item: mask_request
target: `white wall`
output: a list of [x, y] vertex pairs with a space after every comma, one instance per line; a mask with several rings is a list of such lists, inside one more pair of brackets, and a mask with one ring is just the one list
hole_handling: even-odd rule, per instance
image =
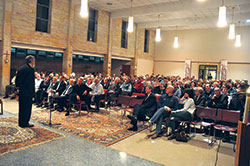
[[[238, 48], [234, 47], [234, 41], [232, 41], [227, 39], [228, 33], [228, 28], [222, 28], [191, 30], [183, 30], [175, 32], [176, 31], [162, 31], [162, 41], [155, 44], [155, 56], [154, 71], [156, 74], [167, 73], [167, 75], [183, 75], [184, 71], [184, 61], [189, 59], [192, 60], [192, 66], [191, 75], [198, 76], [198, 63], [205, 63], [210, 64], [214, 62], [219, 63], [222, 59], [226, 59], [229, 63], [228, 68], [228, 78], [237, 79], [246, 79], [250, 80], [250, 74], [247, 73], [250, 71], [250, 26], [240, 27], [240, 31], [242, 38], [242, 47]], [[178, 35], [180, 47], [178, 48], [173, 48], [173, 41], [176, 34]], [[237, 62], [242, 62], [246, 64], [243, 64]], [[237, 64], [229, 64], [231, 63], [239, 63]], [[180, 70], [175, 68], [180, 67]]]
[[153, 73], [153, 69], [154, 61], [152, 60], [150, 60], [138, 58], [137, 71], [137, 75], [142, 75], [151, 74]]

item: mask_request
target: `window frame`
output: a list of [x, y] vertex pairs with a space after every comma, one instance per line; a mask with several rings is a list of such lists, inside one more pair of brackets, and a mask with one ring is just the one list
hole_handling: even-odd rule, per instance
[[[92, 9], [95, 13], [95, 17], [94, 20], [90, 19], [90, 16], [88, 19], [88, 24], [87, 37], [87, 41], [89, 42], [93, 42], [97, 43], [97, 39], [98, 27], [98, 10], [91, 8], [89, 8], [89, 16]], [[90, 25], [90, 21], [92, 23], [94, 23], [94, 31], [93, 31], [89, 29]], [[93, 40], [90, 40], [89, 32], [90, 33], [94, 33], [94, 37]]]
[[[35, 30], [36, 32], [49, 33], [51, 32], [51, 14], [52, 12], [51, 13], [52, 7], [52, 0], [48, 0], [49, 2], [49, 6], [47, 6], [43, 4], [38, 3], [39, 0], [37, 0], [36, 10], [36, 19]], [[39, 6], [41, 7], [45, 7], [49, 9], [48, 12], [48, 20], [40, 17], [38, 17], [38, 13], [37, 12], [38, 12], [38, 8]], [[47, 21], [47, 31], [45, 32], [41, 30], [38, 30], [37, 25], [37, 20], [46, 21]]]

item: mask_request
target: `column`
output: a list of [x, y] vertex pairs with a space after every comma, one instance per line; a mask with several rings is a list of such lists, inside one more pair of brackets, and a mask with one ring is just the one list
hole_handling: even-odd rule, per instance
[[2, 36], [2, 40], [0, 48], [1, 52], [0, 53], [0, 93], [3, 94], [4, 94], [5, 88], [5, 86], [9, 84], [10, 82], [10, 78], [11, 54], [11, 24], [12, 14], [13, 4], [12, 0], [6, 0], [4, 1], [3, 2], [3, 19]]
[[69, 0], [69, 4], [68, 19], [68, 30], [67, 43], [67, 47], [64, 52], [63, 59], [62, 69], [68, 76], [71, 72], [72, 73], [73, 64], [72, 62], [73, 46], [73, 42], [74, 24], [74, 13], [75, 9], [73, 4], [73, 0]]
[[226, 60], [221, 60], [220, 67], [220, 80], [226, 80], [227, 78], [227, 73], [228, 67], [227, 69], [228, 61]]
[[191, 60], [185, 60], [185, 64], [184, 77], [189, 78], [191, 78]]
[[111, 70], [112, 54], [112, 23], [111, 14], [109, 14], [109, 26], [108, 35], [108, 39], [107, 43], [108, 43], [107, 53], [104, 58], [103, 67], [103, 74], [104, 76], [111, 75]]

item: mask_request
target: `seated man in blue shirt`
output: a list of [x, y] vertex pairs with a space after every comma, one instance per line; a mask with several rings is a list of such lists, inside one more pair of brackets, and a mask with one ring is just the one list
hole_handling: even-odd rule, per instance
[[175, 96], [173, 96], [174, 87], [172, 85], [168, 85], [166, 89], [166, 94], [162, 95], [159, 99], [158, 104], [158, 109], [151, 119], [149, 121], [150, 124], [152, 124], [156, 123], [156, 132], [152, 134], [147, 135], [146, 139], [147, 138], [151, 138], [154, 139], [161, 136], [161, 133], [162, 123], [164, 119], [165, 118], [170, 116], [171, 112], [178, 109], [178, 98]]

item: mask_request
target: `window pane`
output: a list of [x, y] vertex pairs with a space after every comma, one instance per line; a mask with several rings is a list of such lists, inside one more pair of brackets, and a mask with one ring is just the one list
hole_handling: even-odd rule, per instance
[[11, 53], [15, 53], [16, 52], [16, 48], [11, 48]]
[[63, 54], [61, 53], [55, 53], [55, 57], [58, 58], [62, 58], [63, 56]]
[[50, 3], [50, 0], [38, 0], [37, 3], [40, 4], [48, 6], [50, 5], [49, 1]]
[[38, 53], [39, 57], [46, 58], [46, 52], [44, 51], [38, 51]]
[[36, 50], [27, 50], [27, 54], [30, 55], [36, 55]]
[[41, 19], [37, 19], [36, 22], [36, 31], [47, 32], [48, 32], [48, 21], [42, 20]]
[[89, 9], [89, 13], [88, 28], [88, 33], [87, 40], [92, 42], [96, 42], [97, 30], [97, 10], [89, 8], [91, 9]]
[[54, 58], [54, 52], [47, 52], [47, 58]]
[[88, 41], [94, 41], [94, 32], [90, 31], [88, 31]]
[[18, 47], [16, 56], [19, 57], [25, 57], [26, 55], [26, 49], [23, 49], [19, 48]]
[[39, 6], [38, 4], [37, 9], [37, 17], [45, 19], [47, 19], [48, 21], [49, 17], [49, 8], [43, 6]]
[[95, 61], [95, 57], [90, 56], [90, 58], [89, 56], [90, 61]]

